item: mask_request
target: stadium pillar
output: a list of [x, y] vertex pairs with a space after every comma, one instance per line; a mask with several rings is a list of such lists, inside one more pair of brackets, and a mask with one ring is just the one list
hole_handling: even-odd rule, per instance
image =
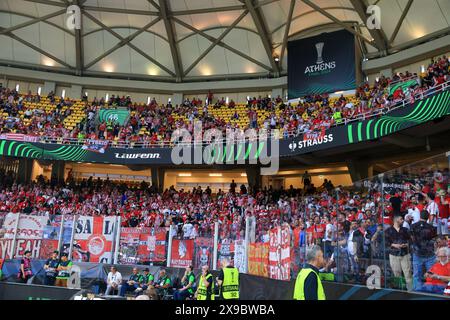
[[52, 165], [51, 179], [58, 184], [64, 183], [65, 179], [65, 162], [63, 161], [54, 161]]
[[50, 92], [54, 91], [52, 92], [56, 93], [56, 84], [55, 82], [45, 81], [44, 84], [43, 92], [40, 94], [44, 95], [48, 95]]
[[164, 180], [165, 170], [160, 168], [151, 168], [151, 174], [152, 186], [155, 186], [158, 190], [159, 192], [163, 192], [164, 190]]
[[247, 179], [250, 190], [260, 189], [261, 187], [261, 181], [260, 168], [258, 167], [249, 167], [247, 168], [246, 169]]
[[78, 85], [72, 85], [71, 90], [70, 98], [75, 99], [81, 99], [82, 97], [82, 86]]
[[367, 160], [360, 160], [356, 159], [358, 160], [348, 160], [347, 162], [350, 175], [351, 175], [352, 181], [354, 183], [361, 180], [366, 179], [372, 176], [373, 176], [373, 166], [371, 166]]
[[19, 158], [18, 175], [18, 181], [21, 183], [29, 183], [31, 182], [31, 178], [33, 167], [33, 159], [21, 158], [20, 160]]
[[283, 89], [281, 88], [274, 88], [273, 90], [272, 88], [271, 97], [273, 98], [277, 98], [279, 96], [283, 99], [284, 99], [283, 94]]
[[384, 69], [380, 71], [380, 75], [384, 75], [382, 76], [390, 78], [393, 76], [393, 69], [391, 68], [387, 68], [389, 69]]
[[172, 99], [171, 101], [172, 105], [181, 105], [183, 102], [183, 94], [181, 93], [175, 93], [172, 95]]

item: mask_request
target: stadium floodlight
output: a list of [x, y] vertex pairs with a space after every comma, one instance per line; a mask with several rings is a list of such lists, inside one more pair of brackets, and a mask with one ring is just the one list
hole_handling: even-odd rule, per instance
[[274, 60], [275, 62], [279, 62], [280, 60], [279, 56], [274, 56]]
[[222, 174], [220, 173], [210, 173], [209, 176], [212, 177], [222, 177]]
[[172, 100], [169, 96], [168, 101], [169, 105], [170, 104]]
[[109, 95], [107, 92], [105, 99], [107, 102], [109, 99]]
[[425, 66], [423, 65], [421, 65], [421, 73], [425, 73]]
[[229, 102], [229, 97], [227, 95], [226, 100], [226, 104], [230, 103]]
[[149, 95], [147, 99], [147, 104], [150, 104], [151, 98]]
[[18, 93], [19, 91], [20, 85], [18, 84], [17, 83], [15, 89]]
[[42, 87], [38, 87], [37, 94], [40, 95], [41, 95]]
[[64, 99], [65, 98], [66, 90], [64, 89], [63, 88], [61, 97]]

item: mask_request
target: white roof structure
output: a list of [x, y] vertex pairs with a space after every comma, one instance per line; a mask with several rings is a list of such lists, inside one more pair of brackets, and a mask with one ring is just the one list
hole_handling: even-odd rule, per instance
[[[382, 56], [449, 33], [450, 29], [450, 1], [446, 0], [0, 0], [0, 65], [28, 67], [38, 70], [55, 70], [70, 74], [116, 77], [134, 79], [163, 80], [176, 82], [203, 80], [215, 78], [220, 79], [276, 77], [287, 73], [287, 40], [293, 39], [344, 27], [352, 30], [358, 37], [366, 57]], [[365, 10], [371, 5], [379, 5], [381, 16], [381, 29], [367, 29], [366, 24], [368, 15]], [[69, 26], [74, 16], [68, 8], [76, 4], [80, 10], [80, 25], [74, 29]]]

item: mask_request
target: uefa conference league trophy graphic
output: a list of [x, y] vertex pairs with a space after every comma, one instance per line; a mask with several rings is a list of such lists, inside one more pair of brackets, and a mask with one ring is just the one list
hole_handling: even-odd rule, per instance
[[317, 64], [322, 64], [324, 62], [322, 56], [324, 44], [322, 41], [321, 43], [317, 43], [315, 46], [317, 51], [317, 55], [318, 57], [316, 63]]

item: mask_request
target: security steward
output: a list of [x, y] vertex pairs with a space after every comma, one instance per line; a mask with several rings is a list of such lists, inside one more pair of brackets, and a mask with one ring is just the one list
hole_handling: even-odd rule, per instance
[[205, 265], [203, 266], [202, 267], [202, 274], [199, 280], [199, 282], [197, 290], [195, 294], [196, 299], [199, 300], [215, 300], [214, 289], [214, 280], [212, 275], [209, 270], [209, 266]]
[[317, 244], [307, 250], [306, 257], [307, 262], [304, 267], [299, 273], [296, 280], [293, 299], [296, 300], [326, 300], [325, 294], [319, 274], [319, 270], [325, 265], [322, 249]]
[[220, 298], [224, 300], [239, 300], [239, 273], [238, 269], [230, 265], [230, 261], [225, 257], [222, 261], [222, 268], [220, 271], [217, 281], [218, 285], [220, 288]]

